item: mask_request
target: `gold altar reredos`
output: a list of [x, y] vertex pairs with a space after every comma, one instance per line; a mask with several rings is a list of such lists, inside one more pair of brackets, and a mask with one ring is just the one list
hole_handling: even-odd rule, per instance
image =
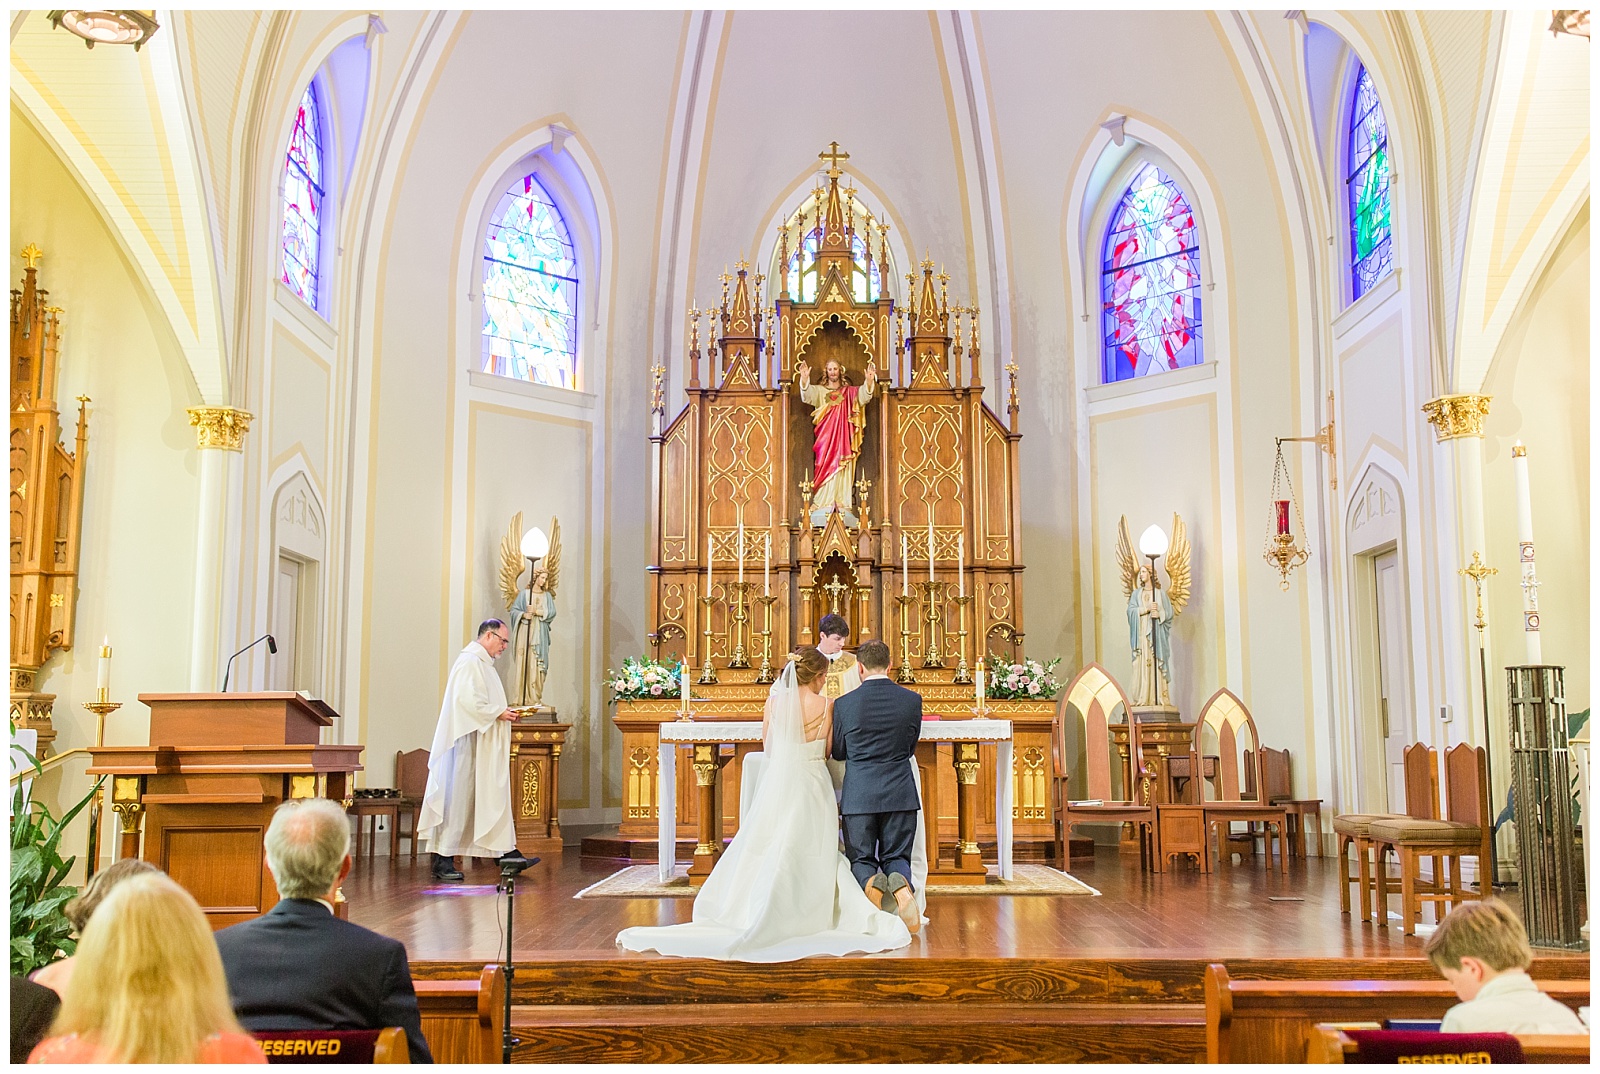
[[[1020, 653], [1024, 628], [1019, 514], [1016, 370], [1008, 365], [1007, 422], [984, 403], [976, 310], [949, 306], [944, 277], [924, 260], [919, 277], [908, 275], [904, 308], [885, 295], [865, 304], [852, 295], [854, 222], [835, 161], [802, 232], [818, 234], [816, 301], [800, 303], [788, 293], [786, 272], [771, 310], [761, 309], [761, 278], [741, 263], [735, 277], [724, 276], [724, 296], [703, 354], [694, 339], [686, 357], [687, 406], [666, 423], [659, 391], [652, 405], [663, 422], [652, 437], [656, 504], [647, 604], [651, 653], [661, 659], [682, 655], [693, 668], [739, 666], [739, 644], [753, 667], [768, 648], [775, 662], [795, 644], [811, 643], [820, 615], [836, 610], [852, 623], [852, 646], [872, 636], [888, 642], [897, 663], [925, 664], [929, 616], [921, 585], [932, 575], [947, 589], [937, 619], [936, 663], [952, 667], [992, 651]], [[856, 519], [836, 510], [823, 519], [808, 518], [806, 499], [812, 474], [812, 419], [795, 388], [795, 366], [803, 359], [816, 370], [836, 359], [857, 386], [870, 362], [879, 370], [878, 390], [866, 407], [866, 428], [856, 472]], [[765, 640], [764, 567], [770, 539], [772, 637]], [[744, 522], [745, 600], [738, 600], [738, 523]], [[902, 567], [909, 578], [907, 653], [902, 651]], [[957, 550], [964, 550], [966, 604], [957, 604]], [[882, 231], [876, 255], [870, 233], [863, 238], [868, 257], [883, 263]], [[971, 334], [963, 345], [961, 317], [970, 317]], [[705, 591], [708, 553], [713, 563], [710, 592]], [[787, 230], [778, 263], [788, 262]]]

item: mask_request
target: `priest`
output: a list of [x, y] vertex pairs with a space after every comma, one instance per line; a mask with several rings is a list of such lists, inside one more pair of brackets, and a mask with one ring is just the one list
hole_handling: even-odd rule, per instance
[[509, 772], [511, 724], [518, 717], [507, 706], [506, 692], [493, 664], [509, 645], [509, 630], [501, 620], [490, 618], [479, 626], [477, 638], [463, 649], [450, 671], [429, 760], [429, 774], [418, 825], [418, 837], [426, 840], [433, 855], [433, 875], [436, 880], [452, 882], [464, 879], [452, 861], [455, 855], [499, 858], [502, 868], [523, 869], [534, 862], [523, 858], [516, 849]]

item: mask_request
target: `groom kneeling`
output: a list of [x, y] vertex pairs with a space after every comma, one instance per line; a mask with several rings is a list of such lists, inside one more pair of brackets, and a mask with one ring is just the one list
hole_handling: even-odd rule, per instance
[[882, 910], [893, 909], [914, 935], [921, 924], [911, 885], [911, 860], [920, 803], [910, 764], [921, 732], [922, 696], [889, 680], [890, 655], [886, 644], [874, 639], [862, 643], [857, 654], [864, 675], [859, 687], [834, 701], [831, 758], [846, 762], [840, 809], [846, 853], [855, 879], [864, 886], [869, 899]]

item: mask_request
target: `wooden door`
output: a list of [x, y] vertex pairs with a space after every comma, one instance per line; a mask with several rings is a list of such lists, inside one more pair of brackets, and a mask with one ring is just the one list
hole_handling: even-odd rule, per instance
[[1383, 753], [1386, 776], [1387, 810], [1403, 813], [1405, 804], [1403, 750], [1415, 737], [1406, 649], [1403, 576], [1397, 551], [1392, 549], [1373, 557], [1379, 687], [1380, 725], [1378, 729], [1383, 738]]

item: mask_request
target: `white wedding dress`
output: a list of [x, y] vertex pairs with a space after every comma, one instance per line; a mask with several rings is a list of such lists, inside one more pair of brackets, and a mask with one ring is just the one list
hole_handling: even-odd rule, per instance
[[839, 817], [832, 781], [824, 759], [825, 741], [805, 742], [801, 704], [791, 664], [773, 687], [768, 701], [764, 749], [766, 761], [759, 786], [736, 834], [694, 900], [691, 922], [670, 926], [625, 928], [616, 941], [625, 949], [681, 956], [756, 962], [780, 962], [818, 955], [841, 955], [887, 951], [910, 945], [910, 933], [898, 916], [873, 908], [839, 849]]

